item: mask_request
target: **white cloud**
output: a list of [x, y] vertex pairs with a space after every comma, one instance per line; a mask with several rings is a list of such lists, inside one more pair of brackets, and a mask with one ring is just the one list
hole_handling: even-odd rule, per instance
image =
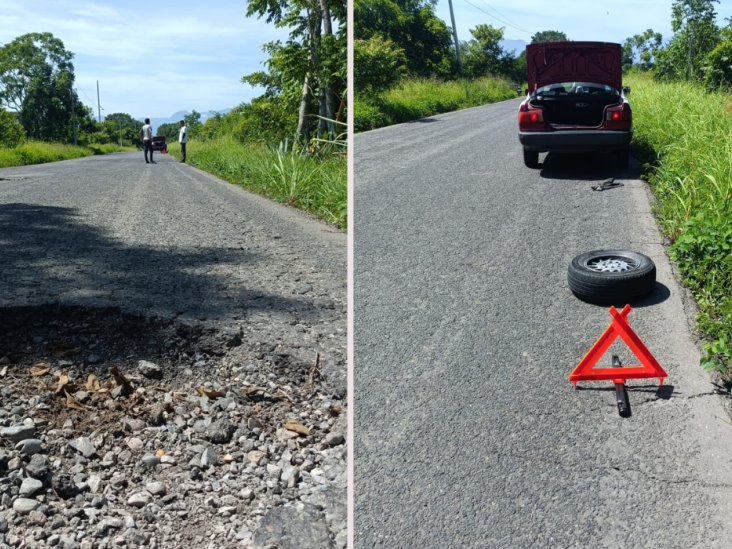
[[50, 32], [63, 41], [66, 48], [75, 54], [74, 62], [79, 94], [83, 101], [93, 103], [96, 111], [96, 80], [100, 81], [103, 108], [108, 112], [127, 112], [134, 116], [166, 116], [178, 110], [195, 109], [201, 111], [231, 107], [254, 96], [254, 90], [240, 82], [241, 76], [261, 69], [266, 56], [261, 50], [262, 43], [285, 37], [287, 33], [259, 20], [245, 17], [246, 3], [242, 0], [220, 0], [213, 4], [190, 0], [163, 3], [102, 0], [81, 3], [69, 0], [45, 0], [42, 6], [22, 0], [0, 0], [0, 44], [30, 32]]

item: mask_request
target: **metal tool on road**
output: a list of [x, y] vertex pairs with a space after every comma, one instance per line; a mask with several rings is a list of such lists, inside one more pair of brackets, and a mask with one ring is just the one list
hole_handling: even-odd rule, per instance
[[[616, 395], [616, 399], [618, 408], [618, 412], [621, 417], [631, 417], [631, 410], [626, 387], [622, 379], [618, 380], [614, 380]], [[612, 366], [619, 369], [622, 365], [620, 359], [617, 354], [612, 356]]]
[[[630, 413], [630, 407], [624, 382], [628, 379], [658, 378], [661, 385], [668, 375], [660, 365], [630, 326], [626, 319], [632, 309], [627, 304], [619, 313], [613, 305], [609, 310], [612, 320], [610, 324], [590, 349], [570, 375], [569, 380], [575, 387], [579, 381], [588, 381], [611, 380], [615, 385], [619, 412], [622, 417], [628, 417]], [[619, 358], [614, 355], [611, 368], [595, 368], [596, 364], [618, 337], [624, 341], [633, 353], [641, 361], [641, 366], [622, 367]]]

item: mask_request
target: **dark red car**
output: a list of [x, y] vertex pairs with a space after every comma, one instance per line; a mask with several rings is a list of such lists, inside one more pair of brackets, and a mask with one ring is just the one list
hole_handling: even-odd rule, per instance
[[152, 138], [152, 143], [151, 143], [153, 151], [163, 151], [167, 152], [166, 136], [156, 136]]
[[629, 158], [629, 146], [632, 136], [632, 112], [626, 96], [631, 90], [622, 87], [621, 48], [620, 44], [597, 42], [553, 42], [528, 45], [526, 49], [529, 93], [520, 106], [518, 116], [520, 141], [522, 145], [525, 165], [534, 168], [538, 166], [539, 152], [581, 152], [592, 151], [613, 152], [622, 166], [627, 166]]

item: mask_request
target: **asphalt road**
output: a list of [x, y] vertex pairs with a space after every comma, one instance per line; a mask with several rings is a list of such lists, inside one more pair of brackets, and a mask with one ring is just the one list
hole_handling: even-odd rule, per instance
[[299, 212], [251, 194], [170, 157], [156, 154], [157, 164], [144, 164], [142, 152], [98, 156], [40, 165], [0, 169], [0, 307], [36, 306], [46, 303], [92, 307], [117, 307], [126, 312], [221, 325], [245, 324], [257, 327], [262, 338], [278, 339], [286, 333], [305, 342], [328, 347], [328, 360], [340, 363], [341, 382], [345, 384], [346, 235]]
[[[631, 170], [617, 170], [601, 156], [549, 156], [538, 171], [524, 168], [515, 124], [518, 99], [356, 135], [355, 142], [354, 232], [355, 542], [356, 548], [495, 547], [507, 548], [566, 547], [730, 547], [729, 528], [732, 523], [732, 423], [700, 362], [687, 319], [691, 311], [676, 283], [650, 210], [647, 191]], [[656, 380], [630, 382], [631, 418], [619, 418], [611, 382], [581, 383], [575, 391], [566, 378], [611, 320], [606, 308], [583, 303], [568, 292], [566, 266], [577, 253], [607, 247], [630, 248], [650, 255], [659, 269], [655, 294], [633, 305], [630, 324], [670, 376], [661, 391]], [[590, 187], [611, 176], [623, 185], [600, 193]], [[623, 344], [612, 348], [626, 364], [637, 363]]]

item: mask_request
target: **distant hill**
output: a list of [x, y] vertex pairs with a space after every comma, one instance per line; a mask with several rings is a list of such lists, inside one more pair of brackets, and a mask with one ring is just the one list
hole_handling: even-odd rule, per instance
[[[168, 123], [177, 123], [185, 117], [191, 111], [179, 111], [166, 118], [151, 117], [151, 125], [153, 128], [154, 133], [160, 125]], [[214, 111], [201, 112], [201, 122], [205, 122], [209, 118], [215, 115], [216, 113], [225, 114], [229, 112], [231, 108]], [[139, 120], [142, 124], [142, 119]]]
[[514, 56], [518, 56], [521, 52], [525, 50], [527, 44], [524, 40], [516, 39], [505, 39], [500, 42], [500, 45], [505, 51], [513, 53]]

